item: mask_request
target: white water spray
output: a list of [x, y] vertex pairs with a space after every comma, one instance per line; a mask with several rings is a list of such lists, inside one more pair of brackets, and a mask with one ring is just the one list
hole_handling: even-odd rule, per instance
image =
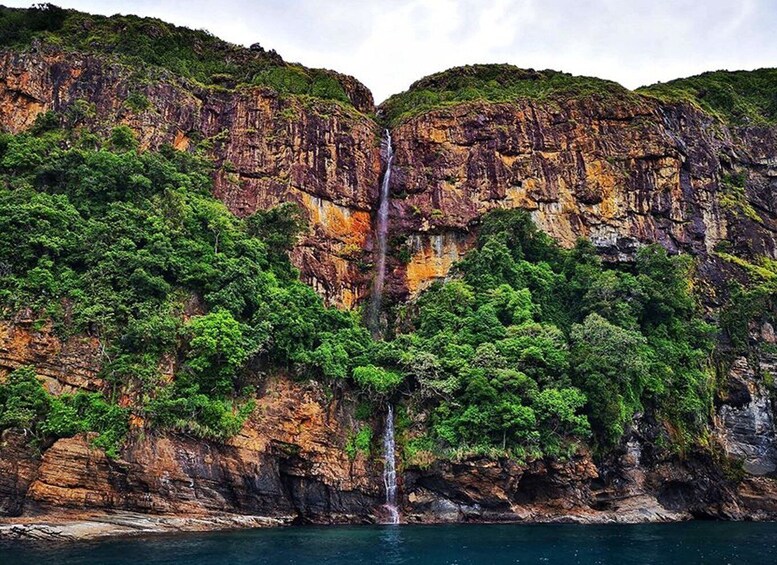
[[369, 326], [374, 336], [380, 336], [380, 312], [385, 278], [387, 243], [389, 201], [391, 170], [394, 155], [391, 134], [386, 128], [382, 146], [386, 167], [381, 186], [376, 231], [377, 248], [375, 276], [371, 296], [369, 312]]
[[399, 511], [397, 505], [397, 493], [396, 472], [395, 449], [394, 426], [393, 406], [389, 403], [387, 412], [383, 438], [384, 456], [385, 459], [383, 477], [386, 495], [386, 499], [385, 506], [389, 515], [389, 524], [399, 524]]

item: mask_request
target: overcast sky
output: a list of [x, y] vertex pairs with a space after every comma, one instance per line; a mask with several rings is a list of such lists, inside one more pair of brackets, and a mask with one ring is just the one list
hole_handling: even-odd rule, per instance
[[[482, 62], [508, 62], [524, 68], [553, 69], [615, 80], [630, 88], [716, 69], [751, 69], [777, 65], [777, 0], [427, 0], [51, 0], [57, 5], [101, 14], [128, 13], [157, 17], [180, 25], [207, 30], [228, 41], [246, 45], [257, 42], [280, 53], [285, 59], [314, 67], [326, 67], [355, 76], [371, 88], [378, 103], [393, 93], [404, 90], [418, 78], [453, 66]], [[0, 0], [3, 4], [27, 8], [31, 1]]]

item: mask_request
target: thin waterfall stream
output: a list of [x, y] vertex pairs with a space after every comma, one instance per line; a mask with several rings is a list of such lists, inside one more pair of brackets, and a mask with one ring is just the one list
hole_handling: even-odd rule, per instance
[[385, 459], [383, 477], [386, 495], [386, 499], [385, 506], [389, 515], [389, 524], [399, 524], [399, 512], [397, 504], [397, 493], [394, 428], [394, 422], [393, 407], [390, 403], [388, 406], [383, 438], [384, 455]]
[[368, 324], [374, 337], [379, 338], [381, 333], [380, 322], [380, 313], [385, 280], [386, 264], [388, 221], [391, 169], [394, 156], [391, 135], [387, 128], [384, 133], [384, 138], [382, 144], [383, 154], [386, 164], [386, 168], [381, 184], [379, 205], [376, 226], [376, 238], [377, 246], [375, 275], [370, 300], [368, 316]]

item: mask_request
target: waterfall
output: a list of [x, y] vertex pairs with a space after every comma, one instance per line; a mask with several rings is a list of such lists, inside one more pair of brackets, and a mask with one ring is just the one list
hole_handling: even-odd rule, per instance
[[397, 505], [397, 493], [396, 472], [395, 449], [393, 405], [389, 404], [387, 412], [383, 439], [384, 455], [385, 459], [383, 477], [386, 495], [386, 501], [385, 506], [389, 514], [389, 524], [399, 524], [399, 511]]
[[380, 313], [385, 276], [387, 244], [389, 197], [392, 161], [394, 157], [391, 134], [386, 128], [382, 146], [386, 167], [381, 185], [376, 230], [377, 249], [375, 274], [369, 307], [369, 314], [368, 321], [372, 334], [377, 337], [380, 335]]
[[[376, 266], [368, 312], [368, 324], [372, 334], [377, 339], [381, 338], [380, 317], [381, 305], [385, 279], [387, 244], [390, 183], [394, 153], [390, 131], [386, 128], [382, 144], [382, 155], [385, 162], [385, 170], [380, 188], [379, 203], [376, 226]], [[397, 492], [393, 406], [389, 403], [387, 411], [383, 435], [384, 465], [383, 478], [385, 489], [385, 507], [389, 515], [388, 524], [399, 524], [399, 511], [397, 505]]]

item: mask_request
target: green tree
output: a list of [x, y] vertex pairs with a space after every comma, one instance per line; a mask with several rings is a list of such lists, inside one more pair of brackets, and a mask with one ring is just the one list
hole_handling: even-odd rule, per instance
[[565, 438], [569, 437], [588, 438], [591, 432], [589, 422], [585, 415], [578, 413], [586, 403], [586, 397], [581, 391], [575, 388], [567, 388], [561, 389], [547, 388], [535, 395], [532, 406], [536, 415], [539, 426], [540, 440], [543, 452], [547, 454], [558, 455]]
[[51, 409], [51, 400], [31, 367], [22, 367], [10, 373], [5, 382], [0, 383], [0, 429], [11, 428], [19, 428], [39, 439], [42, 437], [40, 425]]
[[194, 376], [195, 381], [203, 392], [223, 395], [234, 391], [240, 371], [246, 361], [255, 350], [257, 344], [251, 344], [244, 334], [246, 328], [236, 320], [228, 310], [217, 309], [205, 315], [195, 317], [186, 325], [186, 330], [190, 337], [187, 366]]
[[125, 125], [121, 125], [114, 128], [111, 133], [110, 142], [111, 148], [118, 151], [128, 151], [136, 149], [138, 146], [138, 142], [132, 129]]
[[356, 384], [363, 390], [374, 396], [384, 396], [388, 395], [398, 388], [405, 379], [402, 374], [372, 365], [360, 366], [353, 369], [353, 378]]
[[646, 339], [640, 333], [615, 326], [597, 314], [589, 314], [582, 324], [573, 326], [571, 333], [572, 351], [572, 365], [575, 369], [574, 382], [585, 394], [589, 402], [589, 416], [600, 443], [605, 447], [610, 447], [619, 441], [632, 417], [642, 406], [641, 402], [642, 392], [649, 386], [651, 355]]

